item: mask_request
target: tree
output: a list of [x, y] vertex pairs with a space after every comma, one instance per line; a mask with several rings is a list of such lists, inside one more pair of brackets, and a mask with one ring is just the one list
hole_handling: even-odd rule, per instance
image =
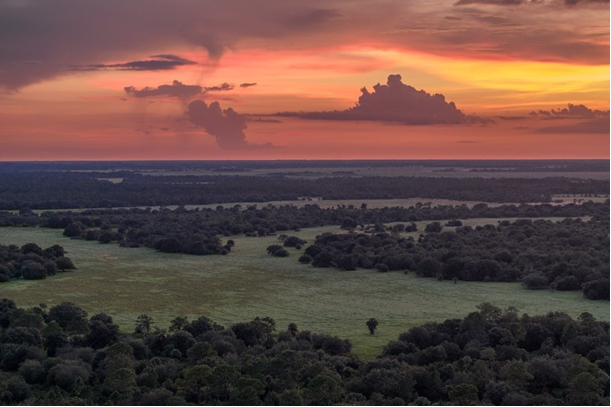
[[294, 323], [289, 323], [287, 331], [294, 337], [298, 332], [298, 328], [296, 324]]
[[100, 349], [115, 343], [119, 337], [119, 329], [118, 325], [114, 324], [112, 318], [106, 314], [102, 313], [91, 317], [89, 324], [89, 332], [85, 338], [85, 342], [94, 349]]
[[467, 383], [463, 383], [459, 385], [452, 388], [448, 393], [450, 400], [456, 405], [475, 405], [478, 401], [478, 390], [476, 386], [472, 384]]
[[430, 224], [428, 224], [425, 228], [425, 233], [440, 233], [443, 229], [442, 225], [438, 222], [434, 222]]
[[547, 279], [542, 272], [534, 272], [529, 274], [523, 278], [522, 283], [526, 288], [531, 289], [544, 289], [548, 287], [549, 283]]
[[49, 312], [49, 318], [51, 321], [55, 321], [63, 328], [66, 333], [70, 333], [83, 334], [88, 332], [87, 312], [70, 302], [65, 302], [61, 304], [51, 308]]
[[47, 276], [47, 271], [43, 265], [32, 261], [28, 261], [23, 264], [21, 268], [21, 272], [24, 279], [34, 280], [37, 279], [45, 279]]
[[71, 259], [67, 257], [61, 256], [62, 257], [58, 257], [55, 261], [56, 266], [62, 271], [76, 269]]
[[305, 393], [306, 398], [309, 402], [308, 405], [331, 405], [338, 404], [344, 395], [344, 390], [341, 385], [336, 379], [324, 374], [319, 374], [308, 383]]
[[299, 257], [298, 261], [303, 264], [308, 264], [312, 262], [312, 257], [306, 254], [303, 254], [303, 255]]
[[389, 267], [385, 264], [383, 263], [379, 263], [375, 265], [376, 270], [379, 272], [380, 272], [384, 273], [389, 271]]
[[135, 333], [146, 335], [146, 334], [150, 333], [152, 326], [155, 324], [153, 318], [145, 314], [141, 314], [136, 320]]
[[334, 259], [332, 254], [325, 250], [323, 250], [313, 258], [312, 265], [315, 267], [331, 267], [333, 264]]
[[373, 335], [378, 325], [378, 321], [374, 318], [370, 318], [366, 323], [371, 335]]

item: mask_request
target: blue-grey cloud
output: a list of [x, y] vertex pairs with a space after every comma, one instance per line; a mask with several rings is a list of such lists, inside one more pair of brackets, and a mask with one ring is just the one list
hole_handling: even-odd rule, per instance
[[217, 144], [221, 149], [232, 150], [238, 150], [268, 148], [275, 147], [269, 143], [263, 145], [249, 143], [244, 132], [247, 128], [246, 122], [249, 120], [245, 115], [240, 114], [231, 108], [221, 109], [219, 102], [214, 102], [208, 105], [202, 100], [196, 100], [188, 104], [187, 115], [190, 121], [197, 126], [204, 129], [207, 133], [215, 137]]
[[610, 110], [603, 111], [591, 109], [582, 104], [576, 105], [569, 103], [566, 108], [558, 109], [531, 111], [530, 116], [539, 116], [545, 118], [591, 118], [589, 119], [598, 118], [610, 118]]
[[141, 60], [122, 63], [110, 64], [96, 64], [71, 66], [71, 69], [81, 71], [109, 70], [130, 71], [150, 71], [171, 70], [181, 66], [190, 65], [195, 65], [196, 62], [185, 59], [175, 55], [168, 54], [152, 55], [149, 60]]

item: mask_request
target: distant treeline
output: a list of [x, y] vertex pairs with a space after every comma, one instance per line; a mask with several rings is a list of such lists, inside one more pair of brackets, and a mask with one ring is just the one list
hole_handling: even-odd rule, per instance
[[189, 210], [181, 208], [172, 211], [167, 209], [156, 210], [144, 209], [93, 209], [80, 212], [44, 212], [40, 216], [29, 210], [21, 210], [18, 215], [0, 211], [0, 226], [37, 226], [64, 229], [64, 236], [79, 238], [105, 243], [116, 242], [126, 247], [144, 246], [167, 252], [181, 252], [191, 254], [227, 254], [231, 249], [233, 241], [222, 242], [219, 238], [240, 235], [253, 236], [266, 236], [304, 228], [336, 225], [346, 229], [353, 229], [367, 225], [377, 225], [378, 230], [384, 230], [383, 224], [391, 222], [412, 222], [426, 220], [485, 218], [543, 217], [576, 217], [591, 216], [602, 220], [609, 217], [609, 202], [556, 206], [550, 204], [490, 207], [485, 204], [478, 204], [471, 208], [465, 206], [445, 206], [429, 207], [422, 205], [407, 208], [399, 207], [367, 209], [366, 205], [346, 206], [324, 209], [314, 204], [299, 207], [287, 205], [258, 207], [254, 205], [244, 208], [238, 205], [232, 208], [203, 209]]
[[516, 169], [522, 171], [609, 172], [609, 160], [297, 160], [247, 161], [220, 161], [91, 161], [55, 162], [8, 162], [0, 163], [0, 173], [8, 172], [71, 171], [114, 171], [119, 170], [140, 171], [151, 171], [236, 170], [240, 171], [257, 169], [334, 168], [376, 168], [385, 167], [398, 168], [421, 167], [471, 168], [480, 169]]
[[[17, 308], [13, 301], [0, 299], [0, 402], [12, 405], [409, 405], [609, 405], [609, 323], [596, 321], [591, 314], [584, 313], [576, 320], [561, 312], [538, 316], [519, 315], [516, 309], [503, 310], [486, 303], [463, 319], [453, 319], [440, 323], [431, 322], [410, 329], [388, 344], [378, 359], [362, 362], [352, 354], [350, 342], [333, 336], [303, 331], [294, 323], [278, 331], [274, 320], [268, 317], [224, 327], [203, 316], [191, 321], [181, 317], [174, 318], [168, 330], [156, 328], [150, 316], [142, 315], [136, 319], [134, 333], [122, 333], [109, 315], [102, 313], [91, 316], [72, 303], [63, 303], [48, 309], [43, 305], [28, 309]], [[367, 329], [364, 321], [354, 331]]]
[[283, 200], [295, 200], [301, 197], [321, 197], [325, 199], [394, 199], [402, 198], [447, 199], [486, 202], [549, 202], [554, 194], [575, 194], [584, 196], [609, 195], [609, 181], [604, 180], [556, 178], [534, 179], [435, 178], [417, 177], [329, 177], [317, 179], [297, 179], [284, 177], [246, 176], [149, 176], [126, 172], [111, 175], [124, 178], [120, 184], [98, 179], [108, 177], [109, 173], [86, 173], [38, 172], [34, 173], [3, 173], [0, 177], [0, 210], [30, 209], [61, 209], [80, 208], [206, 204], [233, 202], [259, 202]]
[[[609, 222], [566, 219], [560, 222], [521, 219], [514, 222], [501, 221], [496, 225], [451, 227], [447, 229], [437, 222], [428, 225], [423, 236], [416, 241], [411, 237], [403, 237], [398, 233], [387, 233], [367, 234], [363, 233], [335, 234], [328, 233], [317, 237], [313, 245], [307, 247], [299, 262], [310, 263], [315, 267], [333, 267], [345, 270], [353, 270], [357, 268], [376, 269], [381, 272], [392, 270], [412, 271], [421, 276], [446, 280], [522, 282], [528, 289], [545, 289], [549, 287], [560, 291], [582, 290], [585, 297], [594, 300], [609, 300]], [[403, 231], [403, 224], [393, 226], [393, 232]], [[459, 221], [449, 223], [456, 225]]]

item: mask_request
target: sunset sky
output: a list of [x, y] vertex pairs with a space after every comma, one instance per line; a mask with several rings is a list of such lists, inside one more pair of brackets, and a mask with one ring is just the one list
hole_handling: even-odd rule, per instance
[[159, 0], [0, 0], [0, 160], [350, 159], [497, 158], [609, 158], [609, 0], [437, 0], [315, 1], [259, 0], [255, 1]]

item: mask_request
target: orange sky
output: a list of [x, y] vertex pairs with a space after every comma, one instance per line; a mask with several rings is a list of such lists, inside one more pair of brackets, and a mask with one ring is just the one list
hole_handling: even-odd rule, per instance
[[[88, 3], [66, 0], [52, 8], [45, 2], [13, 0], [0, 3], [0, 85], [0, 160], [261, 159], [448, 158], [609, 158], [609, 3], [583, 0], [572, 6], [563, 0], [548, 0], [535, 4], [525, 1], [502, 7], [496, 0], [366, 1], [316, 1], [306, 2], [271, 0], [256, 2], [177, 2], [131, 0]], [[213, 111], [213, 101], [237, 113]], [[368, 92], [359, 103], [363, 86]], [[192, 103], [201, 99], [208, 108]]]

